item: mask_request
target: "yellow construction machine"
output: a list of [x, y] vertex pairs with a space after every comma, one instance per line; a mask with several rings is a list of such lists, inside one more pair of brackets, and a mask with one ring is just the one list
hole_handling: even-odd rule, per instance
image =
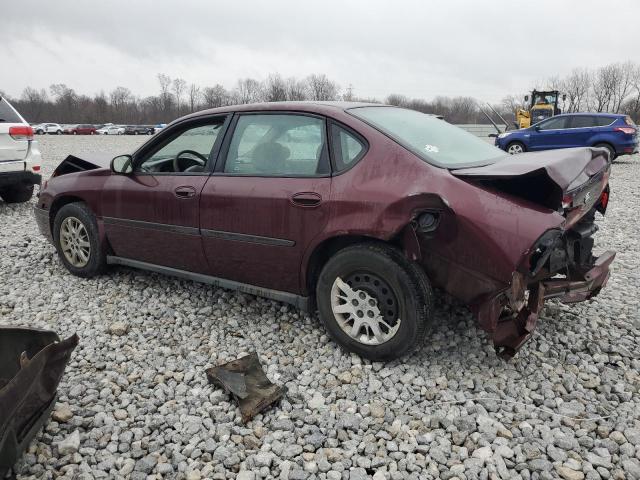
[[[531, 96], [527, 95], [524, 98], [525, 102], [529, 102], [529, 109], [517, 109], [516, 114], [516, 124], [518, 129], [527, 128], [533, 124], [545, 119], [561, 113], [561, 109], [558, 106], [560, 92], [556, 90], [550, 91], [539, 91], [533, 90]], [[562, 95], [563, 103], [567, 95]]]

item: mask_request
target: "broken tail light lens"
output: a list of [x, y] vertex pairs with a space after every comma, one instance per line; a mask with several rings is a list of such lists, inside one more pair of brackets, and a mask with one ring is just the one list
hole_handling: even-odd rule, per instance
[[608, 204], [609, 198], [609, 192], [605, 190], [601, 193], [600, 198], [600, 204], [604, 210], [605, 209], [606, 209]]
[[13, 126], [9, 128], [9, 135], [15, 140], [33, 140], [33, 130], [31, 126]]

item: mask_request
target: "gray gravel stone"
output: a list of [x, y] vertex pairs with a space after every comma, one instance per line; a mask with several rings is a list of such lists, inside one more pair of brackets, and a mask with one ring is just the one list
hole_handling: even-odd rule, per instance
[[[640, 342], [640, 239], [638, 235], [640, 156], [621, 157], [612, 167], [612, 195], [605, 220], [598, 215], [595, 251], [618, 250], [607, 287], [590, 302], [568, 305], [548, 300], [532, 338], [510, 363], [500, 360], [466, 308], [437, 291], [433, 330], [423, 350], [400, 362], [373, 363], [343, 352], [327, 335], [316, 316], [276, 302], [192, 282], [125, 268], [114, 268], [102, 276], [86, 280], [70, 275], [61, 265], [52, 246], [38, 233], [31, 211], [35, 201], [21, 205], [0, 204], [0, 324], [54, 329], [64, 336], [77, 332], [81, 339], [58, 390], [60, 398], [50, 422], [36, 438], [17, 467], [17, 478], [162, 478], [232, 479], [237, 471], [256, 478], [291, 477], [339, 480], [375, 471], [376, 479], [444, 478], [541, 480], [558, 477], [571, 480], [639, 478], [640, 411], [638, 346]], [[282, 403], [242, 425], [236, 403], [221, 390], [206, 383], [205, 368], [234, 359], [256, 348], [269, 378], [289, 389]], [[67, 154], [95, 152], [114, 155], [134, 150], [146, 138], [133, 136], [109, 137], [39, 137], [45, 179]]]

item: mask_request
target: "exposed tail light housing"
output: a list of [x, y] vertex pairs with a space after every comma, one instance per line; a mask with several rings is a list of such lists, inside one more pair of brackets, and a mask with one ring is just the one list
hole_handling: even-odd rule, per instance
[[573, 195], [567, 194], [565, 194], [562, 199], [562, 208], [566, 210], [567, 209], [568, 209], [572, 206], [573, 200], [574, 199]]
[[33, 130], [31, 126], [13, 126], [9, 128], [9, 135], [15, 140], [33, 140]]
[[34, 165], [33, 164], [32, 169], [35, 172], [39, 172], [41, 170], [41, 166], [39, 165]]
[[600, 205], [601, 205], [603, 209], [606, 209], [608, 204], [609, 198], [609, 192], [606, 190], [605, 190], [601, 193], [600, 198]]
[[615, 131], [621, 132], [628, 135], [633, 135], [636, 133], [636, 129], [633, 127], [615, 127], [614, 130]]

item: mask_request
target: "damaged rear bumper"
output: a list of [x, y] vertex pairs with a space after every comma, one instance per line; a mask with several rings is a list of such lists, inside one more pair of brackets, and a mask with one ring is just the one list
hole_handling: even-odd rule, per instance
[[536, 326], [539, 315], [545, 300], [555, 298], [566, 304], [584, 301], [596, 296], [606, 284], [610, 274], [610, 266], [616, 255], [614, 251], [607, 251], [595, 259], [585, 268], [573, 268], [567, 278], [547, 278], [527, 283], [523, 275], [516, 272], [511, 289], [473, 307], [481, 326], [490, 332], [496, 351], [501, 357], [509, 359], [529, 340]]

